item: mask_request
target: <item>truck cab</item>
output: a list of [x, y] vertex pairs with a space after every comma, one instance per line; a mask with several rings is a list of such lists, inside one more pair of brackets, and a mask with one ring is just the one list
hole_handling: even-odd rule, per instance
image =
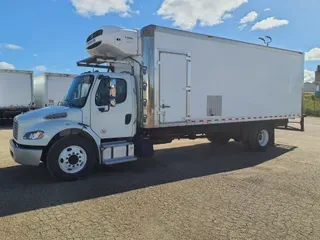
[[134, 77], [126, 73], [115, 73], [87, 72], [74, 78], [65, 99], [60, 106], [42, 108], [16, 117], [14, 121], [13, 134], [14, 138], [10, 142], [10, 152], [15, 161], [21, 164], [37, 166], [42, 162], [46, 164], [51, 174], [59, 179], [66, 180], [72, 180], [88, 174], [98, 164], [111, 164], [136, 160], [132, 140], [136, 133], [137, 125], [136, 117], [137, 101]]
[[[45, 163], [50, 173], [55, 177], [61, 180], [74, 180], [88, 175], [96, 165], [102, 164], [106, 165], [136, 160], [135, 152], [135, 145], [142, 147], [141, 140], [137, 140], [138, 123], [138, 97], [137, 85], [139, 80], [140, 70], [135, 76], [133, 62], [139, 62], [132, 58], [139, 58], [138, 45], [138, 31], [125, 29], [113, 26], [105, 26], [89, 36], [86, 42], [86, 50], [92, 56], [78, 62], [77, 66], [103, 69], [108, 70], [103, 72], [95, 71], [86, 72], [74, 78], [69, 89], [60, 89], [67, 92], [65, 99], [57, 106], [43, 108], [15, 117], [13, 125], [13, 137], [10, 141], [10, 152], [14, 160], [20, 164], [38, 166], [41, 162]], [[149, 156], [153, 156], [153, 145], [149, 144]]]

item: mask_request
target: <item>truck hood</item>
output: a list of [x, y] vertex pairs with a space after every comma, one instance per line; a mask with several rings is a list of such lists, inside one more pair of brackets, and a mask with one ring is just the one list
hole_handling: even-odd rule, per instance
[[[28, 112], [24, 114], [18, 115], [15, 119], [20, 122], [31, 122], [36, 123], [46, 121], [54, 121], [55, 119], [59, 119], [59, 116], [66, 114], [66, 118], [65, 116], [64, 119], [78, 121], [78, 122], [82, 122], [82, 113], [81, 109], [75, 108], [71, 108], [63, 106], [56, 106], [52, 107], [48, 107]], [[48, 119], [45, 118], [49, 116], [55, 116]]]
[[[66, 124], [75, 123], [83, 123], [82, 115], [83, 117], [82, 110], [77, 108], [72, 108], [61, 106], [57, 106], [53, 107], [48, 107], [33, 111], [23, 114], [17, 116], [14, 121], [13, 132], [15, 140], [19, 143], [23, 145], [27, 145], [46, 146], [51, 138], [58, 132], [66, 127]], [[38, 141], [31, 141], [23, 139], [23, 135], [24, 137], [27, 132], [37, 131], [42, 130], [47, 134], [42, 140]]]

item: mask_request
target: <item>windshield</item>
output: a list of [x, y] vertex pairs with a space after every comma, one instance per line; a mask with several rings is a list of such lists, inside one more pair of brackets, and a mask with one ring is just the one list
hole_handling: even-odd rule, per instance
[[64, 102], [64, 105], [67, 106], [78, 108], [83, 108], [86, 103], [87, 98], [94, 80], [94, 76], [90, 75], [82, 75], [84, 76], [79, 76], [73, 79]]

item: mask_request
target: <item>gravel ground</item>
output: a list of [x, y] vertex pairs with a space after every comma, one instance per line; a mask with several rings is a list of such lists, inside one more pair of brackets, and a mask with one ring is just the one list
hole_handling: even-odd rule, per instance
[[156, 239], [197, 239], [201, 240], [210, 239], [320, 239], [320, 119], [306, 118], [306, 132], [277, 131], [276, 136], [277, 146], [264, 153], [246, 152], [241, 144], [231, 143], [226, 147], [214, 148], [206, 140], [184, 141], [176, 141], [172, 144], [157, 146], [156, 159], [145, 160], [108, 167], [103, 167], [93, 176], [85, 180], [69, 183], [63, 183], [52, 180], [44, 166], [34, 167], [21, 166], [14, 163], [9, 154], [8, 141], [13, 133], [10, 127], [0, 130], [0, 239], [139, 239], [143, 240]]

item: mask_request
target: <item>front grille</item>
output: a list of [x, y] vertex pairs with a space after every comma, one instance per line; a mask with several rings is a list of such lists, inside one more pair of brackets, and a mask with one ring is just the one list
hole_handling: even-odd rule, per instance
[[19, 126], [17, 121], [18, 120], [14, 119], [13, 124], [13, 135], [14, 139], [16, 139], [17, 141], [18, 137], [18, 130]]

